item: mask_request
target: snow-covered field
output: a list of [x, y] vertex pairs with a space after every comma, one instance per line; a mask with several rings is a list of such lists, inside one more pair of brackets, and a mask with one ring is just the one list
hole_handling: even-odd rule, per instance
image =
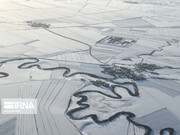
[[180, 135], [180, 25], [180, 0], [0, 0], [0, 99], [5, 98], [36, 98], [38, 102], [38, 110], [37, 114], [29, 115], [22, 114], [16, 115], [0, 114], [0, 135]]

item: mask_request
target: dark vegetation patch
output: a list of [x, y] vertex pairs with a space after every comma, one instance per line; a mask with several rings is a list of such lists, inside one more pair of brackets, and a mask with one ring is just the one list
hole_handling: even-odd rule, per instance
[[162, 69], [163, 67], [158, 66], [154, 64], [140, 63], [139, 64], [135, 64], [135, 70], [138, 72], [151, 71], [153, 71], [157, 69]]
[[129, 68], [125, 67], [117, 66], [103, 65], [104, 66], [100, 66], [105, 70], [101, 72], [104, 72], [102, 73], [108, 74], [113, 76], [117, 79], [118, 78], [127, 79], [131, 79], [136, 81], [140, 80], [144, 80], [146, 79], [144, 75], [140, 73], [136, 72], [133, 70]]
[[98, 80], [94, 81], [91, 81], [92, 84], [98, 87], [104, 87], [109, 88], [111, 86], [109, 84], [104, 81]]
[[108, 74], [113, 76], [116, 79], [120, 78], [123, 79], [131, 79], [135, 81], [146, 80], [145, 74], [143, 73], [147, 72], [155, 75], [160, 75], [154, 71], [160, 69], [166, 69], [164, 68], [169, 69], [167, 68], [172, 69], [174, 68], [166, 66], [162, 67], [155, 64], [139, 63], [140, 64], [136, 64], [131, 68], [126, 67], [111, 65], [101, 65], [101, 66], [103, 69], [102, 73]]
[[27, 21], [27, 24], [32, 27], [39, 28], [49, 28], [50, 26], [50, 24], [40, 23], [39, 22]]
[[126, 38], [120, 37], [110, 36], [108, 36], [104, 38], [97, 42], [97, 43], [102, 44], [116, 46], [124, 47], [128, 45], [132, 44], [136, 42], [136, 40]]

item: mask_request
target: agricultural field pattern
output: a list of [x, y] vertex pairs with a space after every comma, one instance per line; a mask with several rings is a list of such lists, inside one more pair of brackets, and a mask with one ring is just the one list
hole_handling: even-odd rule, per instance
[[180, 25], [180, 0], [0, 0], [0, 99], [7, 98], [33, 98], [37, 99], [37, 114], [4, 114], [0, 113], [0, 135], [180, 135]]

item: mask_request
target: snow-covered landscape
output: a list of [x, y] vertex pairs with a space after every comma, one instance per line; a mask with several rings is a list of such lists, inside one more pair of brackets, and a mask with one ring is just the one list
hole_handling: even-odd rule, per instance
[[180, 0], [0, 0], [0, 99], [9, 98], [33, 98], [37, 99], [37, 114], [4, 114], [0, 113], [0, 135], [180, 135], [180, 25]]

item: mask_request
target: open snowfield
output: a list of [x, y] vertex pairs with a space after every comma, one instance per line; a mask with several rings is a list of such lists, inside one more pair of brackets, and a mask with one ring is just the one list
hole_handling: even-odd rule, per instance
[[0, 0], [0, 99], [7, 98], [36, 98], [38, 106], [37, 114], [4, 114], [0, 113], [0, 135], [180, 135], [180, 25], [180, 0]]

